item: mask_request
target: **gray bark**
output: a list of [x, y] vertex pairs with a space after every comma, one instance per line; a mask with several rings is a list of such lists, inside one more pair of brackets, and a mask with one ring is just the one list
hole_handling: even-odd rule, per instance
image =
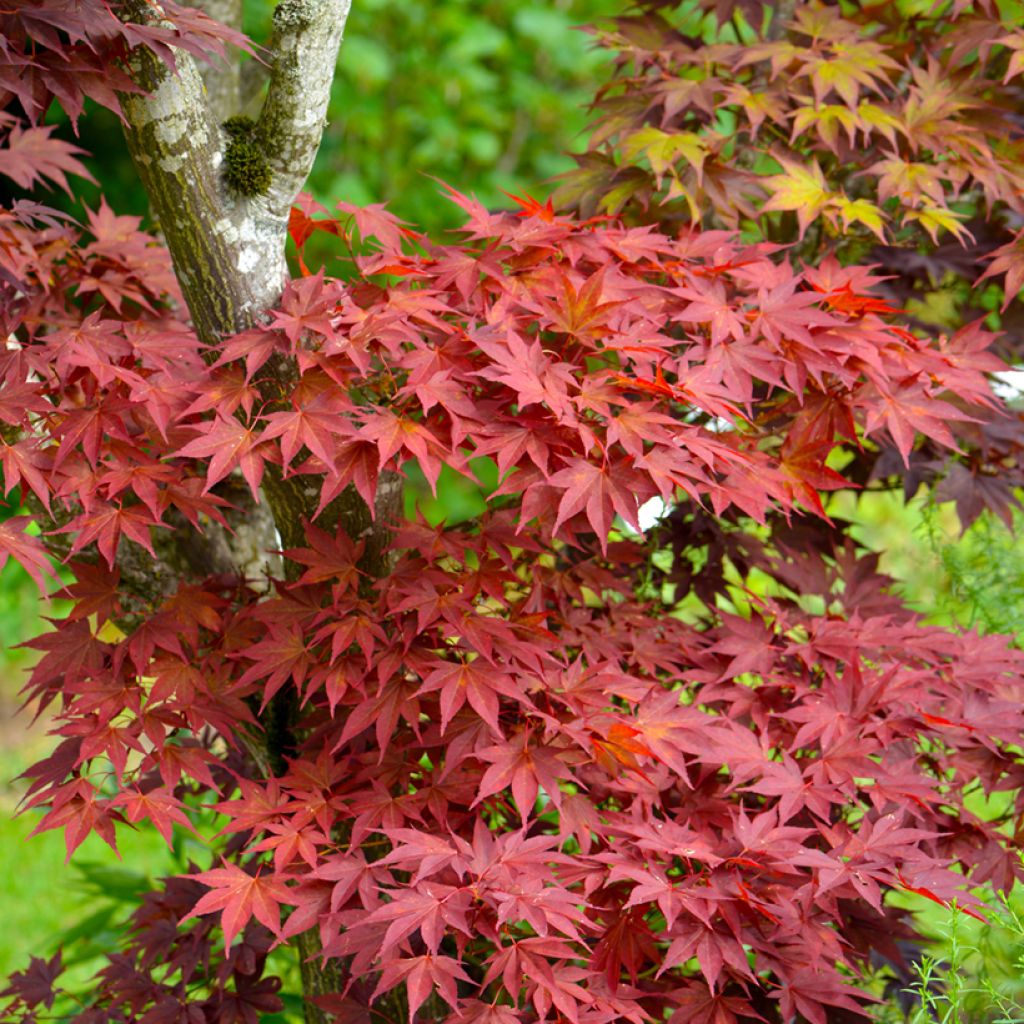
[[[203, 64], [199, 69], [206, 89], [207, 101], [215, 119], [219, 124], [231, 116], [241, 112], [241, 66], [238, 61], [230, 59], [223, 63]], [[243, 0], [192, 0], [192, 5], [219, 22], [240, 31], [242, 27]]]
[[[129, 148], [169, 248], [196, 330], [207, 343], [249, 327], [277, 302], [287, 275], [285, 248], [289, 210], [309, 174], [322, 136], [330, 90], [350, 0], [283, 0], [275, 10], [268, 92], [251, 143], [271, 171], [269, 189], [261, 195], [246, 195], [228, 187], [224, 174], [230, 139], [221, 127], [226, 102], [241, 103], [237, 66], [232, 75], [215, 68], [206, 74], [217, 86], [211, 95], [192, 56], [178, 51], [176, 73], [148, 51], [141, 50], [132, 58], [132, 74], [145, 93], [121, 98]], [[160, 18], [159, 9], [139, 2], [132, 14], [140, 21]], [[232, 0], [208, 0], [219, 8]]]

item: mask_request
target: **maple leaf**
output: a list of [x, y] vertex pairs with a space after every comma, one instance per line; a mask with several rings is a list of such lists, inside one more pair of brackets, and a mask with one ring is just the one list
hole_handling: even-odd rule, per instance
[[465, 856], [456, 847], [451, 839], [422, 833], [413, 829], [394, 828], [382, 830], [393, 845], [393, 849], [376, 863], [383, 865], [397, 864], [408, 870], [417, 869], [409, 883], [415, 887], [421, 879], [439, 873], [442, 869], [450, 867], [455, 869], [461, 879], [467, 868]]
[[865, 424], [865, 433], [870, 434], [884, 426], [891, 436], [905, 464], [909, 464], [909, 455], [914, 443], [915, 431], [951, 449], [959, 450], [947, 424], [952, 421], [970, 421], [972, 417], [949, 403], [929, 396], [919, 385], [908, 385], [890, 392], [879, 391], [880, 403], [869, 407]]
[[556, 328], [575, 338], [594, 344], [610, 331], [606, 324], [609, 313], [623, 304], [622, 300], [601, 302], [604, 273], [599, 271], [584, 282], [578, 291], [567, 275], [562, 278], [563, 295], [558, 303], [544, 303], [553, 324]]
[[834, 90], [852, 108], [856, 108], [862, 86], [877, 92], [884, 82], [886, 71], [898, 72], [902, 70], [899, 64], [888, 55], [882, 45], [876, 42], [865, 40], [850, 42], [844, 40], [831, 43], [831, 53], [806, 62], [798, 73], [810, 77], [816, 100], [819, 104]]
[[[862, 295], [855, 292], [850, 282], [846, 282], [839, 288], [826, 293], [825, 302], [829, 308], [852, 316], [864, 316], [872, 313], [885, 315], [902, 312], [892, 307], [883, 299], [868, 295]], [[819, 291], [827, 291], [824, 287], [812, 282], [812, 287]]]
[[[224, 367], [244, 357], [245, 365], [244, 387], [236, 389], [239, 404], [244, 406], [247, 416], [251, 414], [252, 402], [255, 396], [252, 390], [247, 385], [257, 371], [266, 364], [275, 351], [283, 350], [284, 344], [277, 333], [260, 328], [255, 328], [235, 335], [224, 342], [220, 349], [220, 356], [214, 364], [214, 368]], [[190, 411], [199, 411], [206, 408], [217, 408], [224, 414], [234, 413], [234, 409], [230, 405], [204, 399], [204, 404], [191, 406]], [[204, 382], [204, 389], [209, 387], [208, 382]], [[237, 381], [238, 377], [228, 377]]]
[[307, 641], [295, 626], [279, 634], [272, 630], [268, 638], [246, 649], [245, 656], [255, 663], [239, 678], [239, 685], [243, 686], [258, 679], [264, 679], [262, 707], [266, 707], [277, 691], [290, 679], [300, 688], [313, 660]]
[[903, 215], [904, 221], [916, 221], [926, 230], [933, 242], [937, 242], [937, 236], [940, 230], [950, 231], [958, 240], [973, 239], [972, 234], [961, 222], [963, 215], [943, 207], [931, 205], [925, 205], [918, 209], [904, 210]]
[[681, 160], [695, 169], [698, 186], [700, 184], [703, 167], [709, 153], [707, 141], [698, 134], [691, 132], [667, 132], [652, 126], [646, 126], [630, 134], [623, 142], [623, 155], [632, 162], [641, 152], [649, 161], [659, 188], [666, 174], [673, 171], [677, 162]]
[[406, 988], [409, 1016], [409, 1024], [413, 1022], [416, 1012], [435, 989], [452, 1008], [458, 1006], [456, 981], [471, 982], [470, 978], [457, 961], [447, 956], [431, 954], [384, 961], [381, 977], [370, 999], [375, 999], [404, 980]]
[[763, 207], [764, 212], [779, 210], [796, 212], [799, 226], [799, 232], [801, 239], [810, 224], [832, 200], [834, 196], [817, 161], [813, 159], [807, 167], [779, 157], [784, 173], [763, 178], [765, 186], [772, 192], [770, 197]]
[[22, 188], [30, 188], [37, 182], [49, 179], [70, 195], [71, 190], [65, 175], [71, 173], [95, 183], [95, 179], [78, 159], [85, 151], [75, 145], [51, 137], [56, 127], [52, 125], [35, 126], [23, 129], [15, 123], [2, 143], [3, 160], [0, 164], [0, 172], [12, 179]]
[[861, 122], [856, 113], [848, 107], [843, 105], [828, 104], [816, 105], [798, 108], [793, 115], [793, 126], [790, 140], [791, 144], [812, 125], [822, 140], [833, 152], [837, 151], [840, 130], [845, 131], [847, 142], [852, 145]]
[[480, 660], [462, 664], [445, 663], [438, 666], [424, 678], [418, 694], [440, 691], [441, 731], [445, 732], [453, 717], [467, 701], [472, 708], [490, 727], [498, 736], [502, 734], [498, 720], [500, 696], [522, 699], [524, 695], [521, 689], [510, 677]]
[[785, 478], [785, 486], [793, 500], [801, 503], [808, 509], [824, 517], [825, 513], [818, 492], [822, 490], [835, 490], [848, 487], [849, 483], [845, 478], [827, 466], [825, 462], [833, 447], [831, 442], [820, 443], [810, 442], [798, 446], [787, 441], [780, 453], [779, 467]]
[[325, 284], [322, 268], [317, 274], [289, 282], [282, 297], [279, 310], [273, 311], [274, 325], [283, 330], [293, 347], [307, 331], [329, 338], [334, 336], [333, 320], [337, 313], [339, 290], [336, 283]]
[[397, 253], [401, 252], [402, 238], [407, 237], [416, 237], [416, 233], [410, 229], [404, 221], [387, 211], [386, 204], [381, 203], [359, 206], [340, 200], [335, 207], [352, 217], [361, 236], [365, 239], [373, 237], [387, 250]]
[[467, 935], [472, 935], [466, 916], [471, 900], [468, 890], [432, 882], [421, 881], [415, 889], [398, 890], [390, 893], [391, 901], [375, 909], [367, 920], [368, 924], [385, 921], [390, 922], [381, 944], [382, 955], [392, 952], [412, 933], [418, 931], [429, 952], [436, 954], [448, 927], [453, 927]]
[[153, 526], [165, 526], [142, 505], [128, 506], [100, 503], [92, 509], [74, 518], [66, 525], [52, 532], [55, 533], [76, 533], [70, 553], [75, 554], [92, 542], [96, 542], [99, 552], [105, 559], [110, 569], [114, 569], [119, 540], [123, 535], [144, 548], [155, 557], [150, 530]]
[[742, 1017], [763, 1020], [746, 999], [740, 996], [727, 995], [710, 991], [705, 983], [690, 980], [683, 989], [675, 991], [672, 1002], [679, 1007], [671, 1019], [674, 1024], [681, 1024], [685, 1021], [694, 1024], [736, 1024], [737, 1018]]
[[645, 749], [630, 752], [643, 754], [673, 767], [681, 777], [686, 777], [685, 762], [680, 755], [688, 753], [696, 754], [705, 748], [708, 724], [703, 715], [680, 705], [678, 694], [667, 691], [655, 691], [640, 702], [630, 728], [636, 729], [635, 736], [640, 738], [637, 744]]
[[336, 235], [341, 234], [338, 222], [329, 216], [314, 218], [311, 214], [328, 214], [326, 208], [306, 192], [300, 192], [289, 212], [288, 233], [298, 252], [300, 271], [304, 276], [309, 276], [311, 272], [305, 263], [303, 253], [304, 245], [314, 233], [321, 231]]
[[100, 624], [120, 613], [119, 585], [120, 574], [117, 568], [113, 571], [105, 570], [100, 566], [77, 562], [70, 562], [67, 567], [74, 577], [74, 582], [66, 586], [61, 593], [62, 597], [75, 601], [75, 606], [68, 614], [69, 622], [95, 615]]
[[57, 997], [56, 980], [64, 971], [62, 952], [58, 951], [48, 961], [31, 955], [29, 966], [23, 970], [12, 973], [7, 986], [0, 994], [6, 998], [15, 998], [21, 1001], [29, 1010], [41, 1005], [51, 1010]]
[[288, 549], [282, 553], [292, 560], [308, 567], [298, 580], [297, 584], [316, 583], [333, 580], [335, 601], [343, 591], [357, 588], [360, 573], [357, 567], [365, 546], [362, 541], [355, 542], [343, 531], [339, 530], [333, 536], [312, 523], [305, 523], [305, 533], [311, 547], [296, 549]]
[[115, 799], [112, 805], [124, 808], [125, 818], [131, 822], [138, 822], [144, 819], [150, 821], [170, 848], [174, 846], [173, 825], [178, 824], [193, 832], [192, 824], [184, 812], [184, 805], [168, 791], [158, 789], [144, 790], [124, 790]]
[[555, 214], [550, 196], [543, 204], [525, 192], [523, 197], [519, 197], [502, 189], [503, 193], [515, 202], [521, 208], [516, 214], [521, 217], [527, 217], [536, 216], [545, 221], [552, 222], [555, 218]]
[[0, 467], [3, 471], [3, 488], [6, 495], [24, 482], [39, 499], [49, 513], [50, 509], [50, 490], [43, 472], [51, 467], [51, 461], [46, 452], [30, 440], [26, 439], [10, 444], [0, 441]]
[[442, 463], [441, 456], [443, 449], [435, 436], [422, 424], [408, 417], [396, 415], [389, 410], [383, 410], [368, 418], [360, 432], [361, 436], [376, 443], [378, 454], [378, 468], [383, 468], [388, 461], [397, 456], [402, 460], [410, 455], [414, 456], [435, 493]]
[[886, 240], [884, 228], [885, 215], [879, 207], [867, 200], [862, 198], [851, 200], [844, 196], [836, 198], [832, 203], [839, 213], [844, 229], [849, 229], [851, 224], [860, 223], [869, 229], [883, 244]]
[[637, 514], [640, 502], [648, 497], [634, 475], [623, 465], [614, 468], [608, 465], [600, 465], [584, 459], [571, 460], [566, 467], [552, 475], [548, 483], [563, 492], [558, 507], [554, 530], [558, 530], [562, 523], [583, 510], [602, 545], [606, 549], [608, 533], [615, 513], [620, 515], [636, 532], [640, 532]]
[[[249, 383], [250, 369], [250, 360], [259, 349], [254, 349], [245, 344], [247, 373], [243, 375], [238, 368], [229, 368], [213, 374], [202, 382], [200, 395], [179, 414], [181, 419], [214, 409], [221, 417], [228, 418], [233, 416], [241, 408], [250, 416], [259, 391]], [[230, 348], [234, 355], [243, 336], [237, 336], [225, 345], [225, 355]]]
[[519, 407], [524, 410], [535, 403], [545, 405], [560, 419], [575, 419], [575, 413], [570, 398], [570, 391], [575, 389], [575, 378], [572, 365], [550, 359], [538, 341], [528, 342], [515, 331], [509, 329], [502, 338], [486, 336], [480, 330], [473, 335], [473, 340], [490, 358], [493, 364], [475, 372], [478, 376], [503, 383], [516, 393]]
[[327, 465], [332, 461], [335, 450], [335, 437], [348, 431], [340, 422], [337, 410], [306, 406], [287, 411], [275, 412], [264, 417], [265, 426], [260, 439], [265, 442], [275, 438], [281, 438], [281, 453], [284, 465], [289, 466], [304, 446]]
[[650, 779], [641, 768], [637, 760], [636, 755], [654, 758], [654, 752], [645, 744], [636, 738], [642, 735], [642, 731], [620, 722], [615, 722], [609, 728], [606, 735], [591, 734], [590, 739], [596, 762], [614, 777], [618, 775], [623, 767], [639, 776], [650, 783]]
[[247, 427], [234, 418], [219, 417], [201, 428], [201, 435], [173, 453], [173, 457], [194, 458], [210, 457], [206, 473], [206, 485], [204, 493], [225, 477], [236, 467], [240, 468], [255, 500], [259, 502], [259, 489], [266, 461], [271, 455], [270, 446], [264, 444], [263, 440], [254, 427]]
[[264, 877], [260, 869], [251, 875], [235, 864], [225, 862], [223, 867], [209, 870], [192, 876], [210, 889], [181, 920], [186, 921], [192, 918], [220, 911], [222, 928], [226, 947], [230, 947], [233, 941], [253, 916], [276, 936], [281, 939], [280, 905], [292, 903], [291, 889], [283, 882], [273, 877]]
[[1015, 299], [1024, 286], [1024, 231], [1021, 231], [1014, 239], [989, 254], [991, 262], [979, 279], [979, 284], [982, 280], [1002, 274], [1006, 275], [1004, 285], [1004, 298], [1002, 308], [1003, 313]]
[[1003, 81], [1004, 85], [1012, 78], [1019, 74], [1024, 73], [1024, 34], [1018, 32], [1013, 34], [1009, 34], [996, 39], [995, 43], [1009, 48], [1012, 52]]
[[571, 773], [557, 750], [530, 743], [530, 734], [525, 730], [509, 742], [477, 750], [477, 756], [491, 764], [480, 780], [475, 804], [509, 786], [521, 817], [525, 821], [530, 817], [537, 799], [540, 786], [556, 805], [560, 802], [559, 778], [572, 779]]

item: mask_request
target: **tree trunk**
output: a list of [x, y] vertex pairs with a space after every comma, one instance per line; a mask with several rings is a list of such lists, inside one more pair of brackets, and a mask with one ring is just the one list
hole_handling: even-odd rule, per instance
[[[131, 72], [143, 92], [121, 97], [128, 146], [167, 245], [196, 332], [209, 345], [255, 325], [277, 304], [288, 276], [285, 249], [289, 211], [306, 180], [320, 142], [341, 39], [351, 0], [281, 0], [274, 13], [266, 97], [254, 122], [243, 122], [238, 116], [253, 102], [245, 83], [257, 77], [241, 74], [237, 64], [200, 70], [189, 54], [177, 51], [175, 73], [149, 51], [142, 50], [132, 59]], [[266, 556], [276, 548], [304, 546], [303, 520], [313, 517], [320, 495], [305, 479], [287, 478], [275, 467], [269, 467], [263, 483], [264, 502], [246, 504], [250, 542], [231, 554], [239, 573], [252, 575], [252, 537]], [[401, 512], [401, 483], [395, 474], [382, 474], [374, 517], [352, 486], [330, 504], [317, 523], [328, 531], [340, 527], [366, 545], [361, 567], [371, 578], [387, 572], [387, 524]], [[339, 989], [337, 971], [318, 963], [319, 944], [315, 930], [297, 938], [308, 1024], [327, 1020], [308, 998]], [[284, 762], [279, 729], [269, 728], [272, 719], [287, 720], [289, 711], [276, 700], [265, 710], [264, 748], [251, 751], [255, 763], [272, 775]], [[236, 27], [240, 20], [240, 0], [201, 0], [207, 13]], [[130, 17], [140, 23], [160, 18], [158, 6], [137, 0]], [[279, 359], [270, 369], [285, 384], [296, 372], [289, 360]], [[294, 578], [298, 568], [286, 563], [285, 575]], [[224, 542], [216, 546], [223, 558]]]

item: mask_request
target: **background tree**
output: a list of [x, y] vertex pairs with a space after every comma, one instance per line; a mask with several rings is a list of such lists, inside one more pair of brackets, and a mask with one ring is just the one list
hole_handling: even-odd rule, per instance
[[[463, 244], [438, 245], [378, 206], [324, 208], [300, 194], [318, 145], [347, 5], [335, 0], [283, 0], [275, 10], [265, 93], [248, 92], [259, 64], [216, 60], [224, 42], [246, 45], [235, 29], [186, 7], [27, 4], [4, 16], [5, 171], [23, 186], [85, 172], [75, 150], [38, 123], [55, 98], [75, 120], [87, 95], [118, 110], [164, 242], [102, 206], [83, 229], [36, 202], [16, 202], [0, 219], [6, 350], [0, 363], [3, 479], [36, 502], [46, 543], [7, 519], [0, 544], [45, 586], [54, 554], [73, 572], [68, 622], [31, 642], [43, 654], [26, 687], [31, 703], [57, 711], [57, 748], [32, 770], [27, 806], [46, 809], [38, 829], [64, 827], [70, 854], [91, 831], [114, 843], [119, 826], [147, 820], [169, 839], [219, 816], [203, 863], [141, 898], [124, 949], [111, 957], [76, 1019], [237, 1020], [280, 1009], [270, 947], [292, 941], [300, 955], [307, 1019], [612, 1020], [846, 1020], [868, 1001], [856, 984], [880, 957], [902, 971], [911, 920], [885, 896], [896, 889], [975, 907], [964, 882], [1010, 887], [1021, 866], [1003, 826], [1020, 820], [1021, 657], [1001, 640], [923, 627], [825, 509], [821, 495], [886, 474], [883, 445], [907, 466], [922, 448], [957, 450], [955, 431], [1002, 415], [985, 373], [1001, 367], [980, 324], [929, 338], [874, 292], [879, 276], [830, 256], [800, 268], [779, 241], [685, 227], [647, 195], [647, 211], [573, 218], [526, 196], [512, 215], [448, 190], [465, 215]], [[444, 469], [492, 478], [484, 512], [466, 524], [401, 523], [401, 474], [413, 461], [433, 486]], [[644, 56], [689, 47], [680, 29], [646, 11], [615, 24], [644, 87], [673, 80]], [[770, 62], [781, 33], [836, 19], [834, 8], [747, 5]], [[59, 956], [13, 978], [8, 1016], [28, 1020], [58, 997]], [[671, 506], [670, 550], [639, 532], [639, 508], [653, 498]], [[1007, 794], [1005, 820], [983, 821], [964, 804], [974, 794]], [[1022, 34], [989, 8], [996, 58]], [[813, 57], [842, 75], [849, 34]], [[340, 254], [319, 269], [305, 243], [322, 234]], [[883, 54], [873, 78], [900, 89], [907, 76]], [[747, 219], [770, 237], [772, 201]], [[284, 244], [295, 242], [297, 276], [289, 281]], [[623, 108], [649, 108], [625, 83]]]

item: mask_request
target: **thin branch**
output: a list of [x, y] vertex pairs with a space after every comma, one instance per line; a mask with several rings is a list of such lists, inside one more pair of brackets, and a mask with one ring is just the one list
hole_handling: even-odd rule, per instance
[[771, 18], [765, 37], [769, 41], [778, 41], [783, 39], [795, 12], [796, 0], [779, 0], [771, 6], [772, 11]]
[[[241, 104], [240, 79], [241, 65], [237, 54], [231, 53], [221, 62], [205, 64], [199, 69], [206, 88], [208, 103], [215, 121], [219, 123], [234, 115], [242, 113]], [[222, 24], [241, 31], [243, 7], [242, 0], [191, 0], [192, 5]]]
[[266, 204], [271, 214], [285, 217], [308, 176], [321, 141], [340, 44], [352, 0], [282, 0], [273, 13], [274, 31], [270, 48], [273, 58], [268, 94], [259, 119], [257, 133], [274, 175]]

